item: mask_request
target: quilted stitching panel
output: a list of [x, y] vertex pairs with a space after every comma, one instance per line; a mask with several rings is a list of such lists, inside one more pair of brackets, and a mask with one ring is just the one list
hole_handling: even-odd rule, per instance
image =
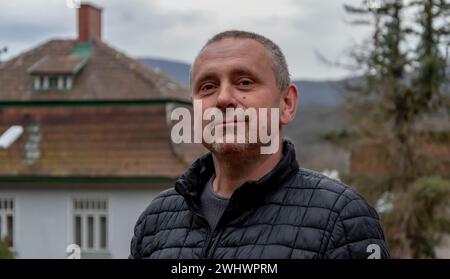
[[[270, 195], [256, 208], [250, 209], [245, 216], [230, 221], [220, 234], [220, 238], [213, 254], [213, 258], [314, 258], [367, 257], [365, 249], [369, 243], [377, 243], [381, 245], [384, 257], [390, 256], [385, 245], [383, 232], [376, 213], [360, 195], [345, 185], [308, 170], [300, 169], [296, 175]], [[188, 207], [183, 197], [172, 188], [161, 193], [150, 205], [138, 221], [132, 243], [132, 256], [147, 258], [199, 258], [206, 243], [208, 230]]]

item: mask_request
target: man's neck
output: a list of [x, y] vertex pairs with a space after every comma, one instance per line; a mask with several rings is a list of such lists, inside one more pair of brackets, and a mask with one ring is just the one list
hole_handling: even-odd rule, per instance
[[219, 195], [223, 197], [230, 198], [233, 192], [245, 182], [249, 180], [257, 181], [272, 170], [280, 160], [282, 156], [282, 143], [278, 151], [272, 154], [260, 154], [259, 147], [256, 151], [237, 153], [226, 156], [221, 156], [213, 153], [213, 157], [215, 169], [215, 178], [213, 182], [213, 190]]

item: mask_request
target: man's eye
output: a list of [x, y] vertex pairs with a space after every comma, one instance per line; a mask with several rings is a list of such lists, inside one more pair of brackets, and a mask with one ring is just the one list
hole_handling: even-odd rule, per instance
[[242, 79], [238, 81], [239, 86], [248, 87], [252, 85], [253, 85], [253, 81], [249, 79]]
[[206, 85], [202, 85], [200, 88], [200, 92], [206, 93], [211, 91], [215, 89], [215, 85], [213, 84], [205, 84]]

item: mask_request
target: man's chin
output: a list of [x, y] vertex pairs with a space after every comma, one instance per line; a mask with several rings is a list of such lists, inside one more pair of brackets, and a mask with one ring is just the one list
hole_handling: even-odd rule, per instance
[[241, 143], [213, 143], [207, 144], [209, 143], [203, 143], [204, 146], [214, 154], [225, 156], [226, 155], [241, 155], [247, 153], [252, 153], [253, 150], [259, 148], [259, 144]]

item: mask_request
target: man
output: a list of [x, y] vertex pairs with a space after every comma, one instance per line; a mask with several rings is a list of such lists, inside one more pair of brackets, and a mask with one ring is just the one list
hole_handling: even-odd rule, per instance
[[[241, 31], [228, 31], [218, 34], [208, 41], [194, 61], [191, 71], [191, 86], [193, 99], [202, 101], [202, 109], [217, 108], [223, 111], [230, 108], [278, 108], [279, 123], [270, 129], [280, 128], [278, 140], [281, 148], [270, 154], [262, 154], [260, 147], [264, 145], [261, 141], [250, 143], [247, 136], [245, 143], [203, 143], [212, 152], [200, 158], [177, 180], [175, 187], [160, 193], [138, 219], [131, 244], [131, 258], [211, 258], [254, 259], [273, 258], [286, 259], [369, 258], [389, 258], [389, 253], [377, 213], [359, 194], [345, 185], [315, 172], [298, 168], [293, 144], [282, 137], [282, 127], [292, 121], [297, 109], [298, 94], [295, 85], [290, 82], [289, 73], [284, 56], [278, 46], [268, 39], [257, 34]], [[234, 129], [235, 121], [226, 118], [220, 129], [230, 126]]]

